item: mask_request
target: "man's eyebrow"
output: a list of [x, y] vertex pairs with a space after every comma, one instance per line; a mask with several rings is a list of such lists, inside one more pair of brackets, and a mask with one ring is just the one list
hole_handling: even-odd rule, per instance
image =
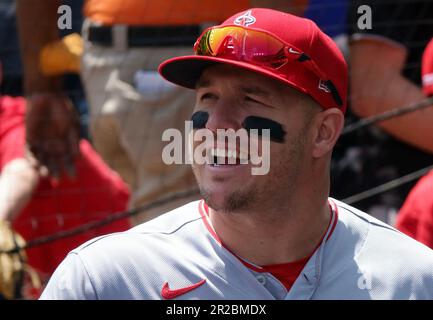
[[270, 93], [262, 88], [258, 86], [241, 86], [240, 89], [243, 92], [247, 94], [252, 94], [264, 97], [269, 97], [270, 95]]

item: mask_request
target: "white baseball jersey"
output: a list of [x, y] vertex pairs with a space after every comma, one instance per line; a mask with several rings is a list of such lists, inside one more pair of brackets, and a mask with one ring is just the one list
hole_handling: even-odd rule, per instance
[[272, 275], [257, 268], [249, 268], [246, 263], [222, 246], [216, 237], [207, 219], [203, 201], [192, 202], [148, 222], [124, 232], [107, 235], [91, 240], [70, 252], [54, 273], [40, 299], [247, 299], [269, 300], [274, 299], [433, 299], [433, 251], [391, 227], [352, 207], [336, 200], [329, 199], [335, 209], [328, 233], [309, 260], [289, 291]]

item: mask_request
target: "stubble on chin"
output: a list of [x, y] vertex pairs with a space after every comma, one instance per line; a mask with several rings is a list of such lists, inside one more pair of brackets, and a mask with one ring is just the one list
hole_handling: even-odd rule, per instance
[[[254, 206], [254, 201], [257, 197], [256, 190], [253, 188], [247, 188], [239, 190], [229, 191], [225, 194], [221, 200], [215, 199], [217, 198], [213, 191], [208, 188], [203, 184], [200, 173], [198, 168], [193, 165], [193, 172], [199, 187], [200, 193], [202, 197], [208, 206], [216, 211], [231, 213], [246, 211], [250, 208]], [[213, 177], [215, 183], [219, 183], [217, 182], [223, 183], [225, 178]]]
[[239, 190], [233, 191], [225, 195], [221, 201], [216, 201], [211, 191], [203, 187], [200, 187], [200, 192], [203, 198], [207, 205], [216, 211], [228, 213], [239, 213], [243, 212], [248, 211], [249, 208], [254, 207], [255, 192], [252, 190]]

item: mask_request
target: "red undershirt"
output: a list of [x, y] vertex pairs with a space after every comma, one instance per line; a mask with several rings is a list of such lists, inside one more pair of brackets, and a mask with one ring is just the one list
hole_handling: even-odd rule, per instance
[[228, 250], [234, 255], [246, 266], [252, 270], [256, 272], [266, 272], [270, 273], [282, 283], [288, 291], [289, 291], [308, 261], [322, 242], [326, 234], [330, 227], [331, 229], [328, 236], [326, 240], [331, 236], [335, 228], [338, 218], [338, 213], [336, 209], [330, 204], [331, 211], [335, 212], [335, 216], [332, 227], [330, 225], [332, 220], [332, 215], [327, 229], [327, 230], [311, 254], [304, 258], [300, 260], [294, 262], [279, 264], [268, 265], [259, 267], [252, 265], [236, 255], [222, 243], [218, 236], [209, 223], [206, 218], [209, 217], [208, 205], [202, 200], [199, 205], [200, 209], [202, 205], [203, 210], [206, 215], [206, 217], [202, 215], [204, 221], [206, 226], [211, 233], [217, 241], [221, 243], [222, 246]]

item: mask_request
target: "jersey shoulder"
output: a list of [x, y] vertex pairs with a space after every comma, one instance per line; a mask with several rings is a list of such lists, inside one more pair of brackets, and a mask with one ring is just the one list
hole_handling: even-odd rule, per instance
[[[198, 208], [199, 200], [185, 205], [131, 229], [127, 231], [100, 236], [85, 243], [70, 252], [64, 263], [63, 269], [74, 270], [74, 283], [79, 282], [93, 288], [94, 294], [99, 299], [159, 299], [162, 286], [165, 280], [174, 278], [178, 281], [188, 282], [187, 279], [196, 280], [201, 264], [205, 264], [198, 255], [194, 256], [192, 248], [203, 248], [207, 243], [204, 228]], [[75, 288], [75, 292], [85, 292], [85, 288]]]
[[338, 208], [339, 220], [333, 235], [330, 240], [330, 251], [327, 264], [332, 278], [338, 275], [357, 286], [361, 276], [371, 280], [372, 288], [369, 294], [377, 298], [392, 299], [433, 298], [433, 250], [406, 235], [387, 224], [351, 206], [333, 199]]
[[366, 250], [383, 251], [384, 257], [391, 255], [395, 259], [394, 253], [399, 252], [406, 256], [414, 256], [415, 261], [407, 261], [407, 263], [415, 263], [423, 261], [433, 263], [433, 250], [421, 243], [403, 233], [392, 226], [379, 220], [365, 212], [339, 201], [333, 200], [336, 202], [339, 209], [340, 221], [353, 232], [364, 235], [359, 237], [362, 242], [362, 247], [358, 253], [360, 255]]
[[194, 201], [189, 203], [161, 215], [151, 220], [136, 226], [126, 231], [108, 234], [91, 239], [71, 251], [75, 253], [81, 252], [89, 249], [93, 246], [101, 244], [108, 244], [112, 242], [129, 237], [134, 237], [134, 235], [139, 235], [151, 238], [158, 238], [158, 235], [171, 235], [176, 236], [176, 232], [181, 232], [182, 228], [193, 222], [201, 220], [201, 218], [198, 212], [199, 201]]

